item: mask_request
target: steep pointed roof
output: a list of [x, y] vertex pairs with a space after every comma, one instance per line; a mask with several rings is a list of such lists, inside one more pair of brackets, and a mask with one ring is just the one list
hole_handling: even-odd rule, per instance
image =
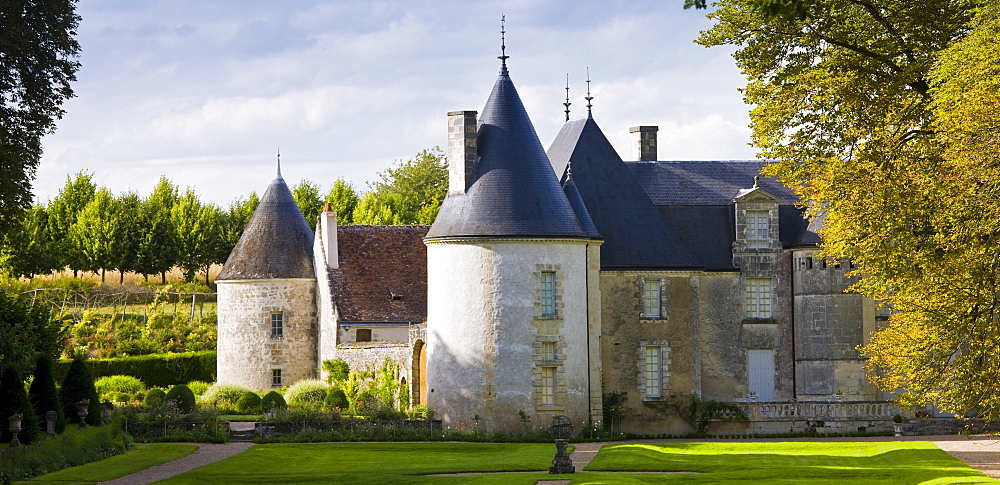
[[588, 233], [580, 224], [556, 177], [512, 81], [504, 67], [494, 86], [479, 122], [477, 138], [477, 159], [473, 167], [467, 191], [464, 195], [448, 194], [436, 218], [426, 238], [466, 236], [589, 238]]
[[291, 278], [315, 278], [312, 255], [313, 234], [281, 175], [279, 166], [278, 173], [266, 190], [242, 235], [232, 251], [216, 280], [237, 280]]
[[601, 250], [601, 267], [614, 268], [632, 267], [693, 269], [702, 267], [702, 262], [691, 254], [679, 238], [674, 229], [664, 218], [634, 178], [592, 117], [565, 123], [549, 149], [548, 155], [556, 172], [566, 179], [567, 167], [571, 166], [571, 178], [596, 228], [605, 240]]
[[563, 180], [562, 185], [567, 198], [582, 227], [589, 237], [597, 239], [602, 237], [601, 236], [589, 213], [571, 174], [570, 170], [567, 170], [566, 175]]

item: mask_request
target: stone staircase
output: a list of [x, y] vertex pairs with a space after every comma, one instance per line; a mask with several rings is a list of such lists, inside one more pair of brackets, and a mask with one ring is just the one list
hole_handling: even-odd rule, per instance
[[256, 427], [257, 423], [253, 422], [229, 422], [229, 438], [231, 442], [253, 442], [256, 435]]

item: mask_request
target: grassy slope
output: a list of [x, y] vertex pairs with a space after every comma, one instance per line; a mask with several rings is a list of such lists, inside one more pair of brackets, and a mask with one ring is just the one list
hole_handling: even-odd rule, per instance
[[197, 450], [198, 446], [190, 445], [161, 443], [159, 444], [138, 444], [125, 453], [102, 460], [79, 466], [64, 469], [59, 471], [36, 477], [29, 482], [18, 482], [25, 484], [37, 485], [41, 483], [50, 483], [63, 485], [70, 484], [92, 484], [117, 478], [154, 466], [183, 457]]
[[[763, 443], [708, 443], [638, 444], [606, 446], [587, 467], [587, 471], [690, 471], [698, 474], [630, 476], [628, 480], [619, 475], [614, 483], [716, 483], [723, 482], [762, 483], [864, 483], [868, 484], [927, 483], [941, 484], [960, 483], [998, 483], [927, 442], [767, 442]], [[595, 477], [575, 483], [613, 483]]]

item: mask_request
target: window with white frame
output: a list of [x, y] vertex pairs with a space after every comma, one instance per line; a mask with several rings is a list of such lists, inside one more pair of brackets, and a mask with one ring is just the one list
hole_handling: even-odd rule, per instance
[[555, 272], [547, 271], [541, 273], [540, 277], [541, 279], [540, 298], [541, 314], [544, 316], [554, 316], [556, 312], [555, 301]]
[[271, 332], [271, 338], [283, 338], [283, 312], [273, 312], [270, 314]]
[[661, 346], [657, 345], [647, 345], [644, 349], [644, 357], [645, 397], [661, 397], [662, 393], [662, 363]]
[[769, 318], [772, 316], [771, 303], [771, 294], [772, 278], [765, 278], [756, 277], [745, 279], [745, 318]]
[[659, 318], [661, 315], [661, 285], [659, 280], [652, 280], [648, 279], [643, 281], [643, 317]]
[[547, 366], [541, 368], [541, 391], [542, 405], [555, 405], [556, 381], [556, 367]]
[[282, 386], [282, 373], [281, 369], [272, 369], [272, 387], [278, 387]]
[[756, 248], [765, 248], [769, 246], [769, 236], [768, 211], [764, 210], [746, 210], [746, 233], [747, 247]]

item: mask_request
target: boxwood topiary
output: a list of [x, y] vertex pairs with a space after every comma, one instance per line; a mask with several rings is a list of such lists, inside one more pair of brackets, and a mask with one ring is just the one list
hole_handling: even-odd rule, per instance
[[60, 398], [64, 413], [69, 422], [79, 422], [76, 403], [83, 400], [89, 400], [88, 414], [85, 420], [88, 425], [101, 425], [101, 406], [99, 397], [94, 386], [94, 382], [88, 362], [82, 359], [73, 359], [62, 385], [60, 392]]
[[246, 391], [237, 401], [235, 405], [236, 411], [242, 414], [259, 414], [261, 410], [262, 399], [255, 393], [251, 391]]
[[195, 398], [193, 392], [185, 384], [179, 384], [172, 387], [166, 394], [166, 403], [173, 403], [181, 413], [188, 414], [194, 410], [195, 404]]
[[143, 401], [144, 407], [151, 409], [158, 408], [164, 405], [166, 401], [166, 394], [161, 388], [153, 388], [148, 391], [144, 397]]
[[324, 401], [324, 407], [330, 408], [348, 409], [348, 403], [345, 392], [340, 387], [331, 387], [328, 391]]
[[264, 412], [274, 412], [285, 409], [287, 405], [283, 396], [276, 391], [269, 391], [262, 399], [261, 407]]

